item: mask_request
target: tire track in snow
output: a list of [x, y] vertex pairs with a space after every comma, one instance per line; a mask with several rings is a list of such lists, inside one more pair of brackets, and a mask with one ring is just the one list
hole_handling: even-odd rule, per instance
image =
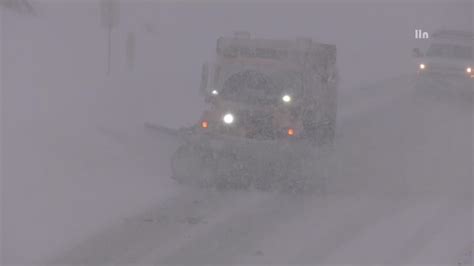
[[[451, 220], [453, 216], [457, 218], [457, 214], [463, 211], [458, 205], [458, 202], [451, 202], [447, 203], [440, 203], [441, 207], [439, 207], [437, 212], [432, 215], [423, 215], [424, 223], [419, 226], [412, 228], [416, 230], [409, 230], [403, 233], [409, 237], [404, 241], [400, 241], [398, 250], [394, 248], [394, 254], [389, 258], [385, 260], [383, 264], [389, 265], [396, 264], [403, 264], [410, 261], [410, 259], [416, 256], [421, 250], [435, 239], [437, 235], [445, 229], [449, 224], [449, 220]], [[412, 224], [417, 217], [416, 213], [413, 217]], [[433, 261], [427, 261], [424, 263], [436, 263]], [[432, 201], [427, 204], [437, 204]], [[423, 210], [420, 210], [419, 217]], [[410, 221], [405, 222], [409, 223]]]
[[335, 235], [343, 234], [344, 229], [347, 228], [348, 221], [353, 221], [357, 219], [362, 219], [365, 221], [359, 223], [367, 223], [366, 218], [370, 219], [370, 215], [363, 217], [363, 213], [371, 213], [372, 217], [376, 217], [385, 213], [379, 200], [374, 200], [373, 198], [348, 196], [332, 196], [331, 194], [325, 204], [320, 204], [315, 200], [306, 204], [305, 209], [291, 218], [288, 222], [280, 223], [278, 227], [265, 237], [258, 240], [254, 245], [260, 249], [262, 254], [259, 256], [242, 256], [238, 258], [239, 263], [250, 264], [279, 264], [283, 263], [290, 264], [312, 264], [319, 263], [318, 258], [331, 251], [333, 247], [329, 246], [327, 239], [333, 239]]
[[[130, 246], [124, 255], [119, 258], [115, 258], [108, 263], [119, 264], [128, 263], [132, 264], [141, 263], [141, 261], [150, 256], [163, 256], [192, 239], [194, 234], [198, 232], [211, 230], [216, 224], [230, 216], [243, 212], [252, 206], [266, 200], [270, 196], [266, 194], [257, 194], [250, 192], [241, 193], [232, 191], [224, 192], [204, 190], [199, 189], [199, 194], [204, 198], [197, 200], [188, 201], [184, 207], [174, 203], [166, 210], [162, 209], [157, 210], [153, 210], [151, 215], [146, 215], [145, 219], [149, 220], [151, 217], [155, 217], [159, 220], [155, 225], [150, 227], [151, 234], [144, 239], [141, 239], [132, 246]], [[166, 231], [166, 235], [155, 235], [152, 230], [159, 231]], [[160, 217], [165, 219], [160, 223]], [[209, 196], [205, 195], [209, 193]]]
[[[319, 238], [319, 242], [324, 244], [321, 247], [306, 249], [297, 255], [296, 258], [303, 258], [306, 260], [302, 263], [316, 263], [320, 264], [327, 263], [333, 257], [338, 258], [341, 251], [347, 244], [354, 240], [364, 236], [366, 232], [378, 224], [382, 224], [399, 215], [411, 207], [411, 206], [417, 202], [413, 199], [393, 200], [384, 200], [375, 196], [369, 204], [374, 204], [369, 208], [362, 208], [360, 213], [355, 213], [347, 217], [342, 217], [334, 222], [334, 218], [327, 221], [333, 221], [337, 226], [333, 227], [329, 230], [323, 232]], [[352, 261], [347, 261], [343, 263], [352, 263]]]
[[217, 264], [219, 265], [231, 263], [233, 259], [255, 252], [253, 244], [258, 240], [272, 233], [275, 227], [279, 224], [298, 215], [304, 207], [306, 202], [314, 196], [306, 195], [302, 195], [284, 194], [276, 193], [273, 197], [250, 208], [243, 213], [238, 213], [232, 216], [218, 224], [210, 231], [197, 235], [191, 242], [187, 243], [168, 256], [154, 261], [146, 261], [146, 263], [171, 264]]
[[[471, 215], [472, 215], [472, 200], [464, 200], [464, 202], [458, 201], [457, 212], [449, 217], [448, 218], [443, 229], [432, 237], [429, 242], [420, 249], [412, 257], [407, 257], [406, 262], [416, 265], [429, 263], [436, 264], [463, 265], [472, 265], [472, 252], [473, 234], [472, 230], [473, 222]], [[466, 263], [470, 260], [470, 263]]]
[[224, 210], [231, 205], [234, 210], [251, 205], [265, 197], [264, 195], [257, 195], [250, 193], [222, 193], [196, 189], [183, 189], [178, 195], [167, 200], [132, 217], [123, 220], [115, 224], [105, 228], [97, 234], [68, 249], [63, 250], [62, 254], [50, 260], [50, 264], [88, 264], [92, 265], [105, 264], [127, 264], [134, 263], [139, 258], [149, 254], [152, 250], [162, 248], [171, 240], [192, 230], [211, 221]]
[[141, 264], [150, 264], [154, 265], [158, 262], [174, 254], [179, 254], [178, 257], [182, 256], [182, 251], [184, 247], [195, 245], [202, 246], [201, 237], [215, 231], [215, 228], [220, 226], [222, 224], [226, 224], [238, 217], [245, 216], [248, 211], [251, 210], [257, 206], [263, 205], [274, 197], [272, 194], [264, 193], [259, 193], [249, 197], [250, 196], [244, 194], [232, 200], [241, 201], [242, 203], [233, 206], [233, 202], [229, 202], [220, 209], [215, 211], [215, 215], [209, 218], [206, 223], [193, 227], [188, 230], [180, 232], [167, 239], [156, 239], [156, 241], [165, 242], [167, 244], [159, 246], [160, 242], [150, 248], [147, 253], [142, 256], [136, 256], [134, 263]]
[[338, 251], [325, 259], [324, 262], [330, 264], [347, 263], [388, 265], [400, 263], [400, 249], [404, 250], [407, 240], [411, 240], [414, 235], [431, 219], [446, 214], [445, 210], [448, 205], [444, 202], [442, 207], [422, 200], [415, 200], [411, 205], [395, 215], [382, 219], [361, 231], [358, 237], [353, 238], [340, 246]]

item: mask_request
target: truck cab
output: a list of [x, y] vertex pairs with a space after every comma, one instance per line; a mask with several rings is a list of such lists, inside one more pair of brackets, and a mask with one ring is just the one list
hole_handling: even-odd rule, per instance
[[308, 139], [319, 142], [331, 142], [334, 135], [336, 112], [336, 93], [337, 79], [335, 46], [313, 42], [311, 39], [281, 40], [253, 39], [246, 33], [238, 33], [232, 37], [221, 37], [217, 42], [215, 62], [204, 64], [201, 85], [201, 91], [208, 105], [197, 127], [203, 134], [223, 135], [258, 140], [269, 140]]

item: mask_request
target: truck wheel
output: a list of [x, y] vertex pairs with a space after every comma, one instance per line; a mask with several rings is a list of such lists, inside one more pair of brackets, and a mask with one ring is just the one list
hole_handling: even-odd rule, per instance
[[317, 150], [314, 154], [310, 159], [304, 161], [302, 169], [302, 173], [304, 182], [304, 191], [311, 193], [315, 193], [324, 197], [327, 196], [329, 189], [329, 182], [332, 174], [333, 166], [333, 145], [324, 145], [322, 146], [318, 146]]
[[213, 164], [212, 151], [202, 146], [189, 144], [185, 144], [178, 149], [171, 159], [172, 178], [181, 184], [189, 184], [201, 186], [208, 186], [208, 185], [214, 177], [215, 171]]

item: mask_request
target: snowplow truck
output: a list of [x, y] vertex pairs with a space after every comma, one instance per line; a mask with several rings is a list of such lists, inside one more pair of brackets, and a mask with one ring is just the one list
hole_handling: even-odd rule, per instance
[[335, 135], [337, 86], [336, 47], [332, 45], [317, 43], [309, 39], [282, 40], [254, 39], [246, 33], [239, 33], [232, 37], [220, 37], [217, 42], [215, 62], [204, 64], [202, 71], [201, 92], [207, 104], [207, 108], [194, 126], [177, 130], [154, 126], [154, 129], [180, 139], [180, 146], [171, 158], [172, 177], [180, 183], [222, 187], [253, 187], [259, 189], [307, 189], [324, 188], [327, 180], [327, 162]]

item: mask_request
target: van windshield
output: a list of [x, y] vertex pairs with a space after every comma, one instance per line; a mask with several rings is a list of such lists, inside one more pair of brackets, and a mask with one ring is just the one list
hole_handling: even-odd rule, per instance
[[426, 55], [430, 57], [439, 57], [446, 58], [463, 59], [472, 60], [473, 58], [473, 51], [472, 47], [468, 46], [458, 45], [453, 44], [433, 43], [429, 48]]

